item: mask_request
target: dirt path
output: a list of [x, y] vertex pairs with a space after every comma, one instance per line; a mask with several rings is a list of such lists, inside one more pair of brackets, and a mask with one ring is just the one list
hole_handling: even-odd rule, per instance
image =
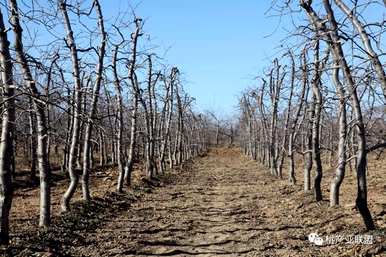
[[[209, 256], [227, 254], [243, 254], [255, 251], [259, 246], [254, 242], [261, 239], [262, 216], [257, 216], [254, 210], [257, 199], [264, 197], [258, 194], [258, 187], [256, 174], [240, 155], [234, 152], [223, 155], [213, 151], [209, 156], [203, 158], [193, 167], [192, 176], [180, 173], [184, 178], [174, 183], [158, 189], [147, 195], [131, 207], [126, 214], [127, 218], [119, 217], [107, 223], [108, 230], [102, 228], [97, 230], [98, 238], [102, 243], [98, 248], [104, 249], [103, 254], [110, 255], [153, 255], [157, 256], [166, 255], [193, 255], [200, 254]], [[266, 245], [258, 244], [263, 248], [270, 245], [268, 239]]]
[[[73, 248], [74, 252], [88, 256], [224, 256], [322, 256], [335, 255], [348, 256], [364, 250], [365, 246], [359, 248], [340, 246], [330, 246], [320, 247], [310, 244], [307, 239], [307, 235], [312, 232], [336, 233], [342, 230], [349, 233], [351, 223], [359, 222], [351, 216], [356, 216], [351, 209], [327, 213], [323, 203], [319, 207], [306, 197], [305, 201], [297, 200], [291, 195], [299, 189], [285, 185], [286, 183], [270, 177], [262, 171], [258, 172], [256, 163], [241, 156], [236, 150], [222, 149], [213, 151], [194, 164], [190, 173], [173, 174], [177, 179], [173, 182], [157, 189], [146, 195], [124, 212], [97, 229], [87, 247]], [[312, 219], [306, 219], [305, 213], [309, 212], [314, 207]], [[333, 227], [328, 220], [335, 220]], [[354, 233], [360, 233], [360, 229], [355, 231], [350, 230]]]
[[[236, 149], [221, 148], [211, 150], [208, 155], [198, 158], [186, 170], [174, 171], [149, 184], [142, 180], [141, 169], [137, 168], [134, 175], [135, 181], [133, 188], [121, 194], [115, 193], [116, 183], [116, 167], [102, 168], [92, 173], [93, 200], [89, 203], [81, 202], [79, 189], [73, 203], [71, 213], [62, 214], [58, 212], [59, 201], [67, 185], [64, 180], [57, 181], [53, 191], [53, 224], [48, 230], [38, 230], [37, 223], [39, 188], [19, 189], [15, 194], [12, 222], [11, 245], [0, 250], [0, 256], [28, 257], [33, 256], [70, 256], [74, 257], [123, 256], [307, 256], [386, 256], [386, 182], [384, 178], [383, 160], [369, 162], [368, 182], [369, 190], [369, 206], [378, 229], [370, 234], [366, 234], [360, 217], [354, 207], [356, 191], [356, 180], [355, 173], [348, 170], [341, 189], [341, 206], [337, 208], [329, 208], [327, 199], [316, 204], [311, 193], [305, 194], [302, 188], [302, 173], [297, 169], [297, 185], [290, 185], [287, 181], [270, 176], [263, 167], [245, 157]], [[344, 239], [340, 242], [317, 246], [307, 240], [310, 233], [316, 233], [323, 238], [332, 237]], [[328, 169], [326, 164], [322, 184], [324, 199], [328, 198], [329, 184], [334, 173], [333, 168]], [[373, 235], [373, 244], [349, 242], [354, 236]]]

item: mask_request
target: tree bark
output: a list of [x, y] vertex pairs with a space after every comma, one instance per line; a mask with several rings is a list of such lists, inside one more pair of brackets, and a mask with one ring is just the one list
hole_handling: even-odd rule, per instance
[[29, 119], [30, 139], [30, 145], [29, 150], [31, 159], [30, 174], [30, 181], [33, 185], [37, 184], [37, 174], [36, 176], [37, 168], [37, 151], [36, 146], [37, 146], [36, 125], [36, 116], [33, 110], [31, 109], [35, 108], [33, 106], [32, 99], [30, 100], [30, 104]]
[[86, 127], [83, 152], [83, 161], [82, 188], [83, 198], [87, 203], [91, 198], [89, 186], [90, 160], [91, 141], [93, 125], [95, 117], [99, 96], [100, 88], [102, 81], [102, 74], [104, 66], [104, 60], [105, 52], [107, 37], [104, 27], [104, 19], [102, 13], [101, 7], [98, 0], [94, 0], [94, 5], [97, 13], [98, 21], [99, 31], [101, 35], [101, 41], [99, 46], [98, 57], [98, 63], [96, 69], [96, 78], [95, 83], [93, 89], [91, 106], [88, 117]]
[[41, 99], [40, 93], [35, 85], [24, 51], [22, 40], [22, 30], [19, 19], [19, 11], [16, 0], [10, 0], [11, 22], [15, 37], [15, 48], [17, 61], [19, 62], [23, 72], [24, 79], [27, 84], [33, 99], [34, 110], [36, 114], [37, 136], [37, 152], [38, 164], [40, 179], [40, 213], [39, 226], [46, 227], [50, 225], [50, 210], [51, 206], [50, 191], [50, 167], [48, 159], [48, 151], [47, 147], [48, 134], [46, 116], [46, 108], [45, 104]]
[[316, 201], [321, 201], [322, 199], [321, 182], [323, 173], [322, 172], [322, 167], [320, 147], [320, 126], [322, 103], [322, 97], [320, 87], [320, 71], [319, 48], [319, 39], [317, 38], [315, 43], [314, 54], [315, 58], [314, 63], [314, 76], [311, 84], [312, 84], [314, 112], [312, 127], [312, 154], [315, 167], [315, 175], [313, 179], [313, 184], [314, 196]]
[[339, 205], [339, 192], [340, 186], [343, 180], [345, 175], [346, 161], [346, 149], [347, 129], [346, 106], [345, 92], [343, 86], [340, 81], [339, 76], [339, 63], [335, 62], [334, 65], [332, 78], [339, 96], [339, 131], [338, 154], [337, 152], [338, 159], [338, 163], [335, 174], [334, 178], [331, 182], [330, 191], [330, 205], [331, 207]]
[[1, 68], [0, 73], [3, 86], [3, 93], [2, 98], [3, 102], [2, 111], [1, 136], [0, 147], [0, 245], [9, 244], [9, 213], [11, 208], [13, 195], [12, 176], [12, 168], [14, 165], [11, 157], [14, 153], [13, 147], [14, 139], [15, 106], [14, 101], [14, 84], [12, 71], [13, 67], [12, 61], [9, 49], [10, 44], [8, 40], [7, 33], [4, 23], [2, 11], [0, 9], [0, 64]]
[[67, 10], [67, 4], [65, 0], [59, 0], [59, 7], [63, 17], [65, 30], [67, 34], [67, 44], [70, 49], [71, 58], [72, 62], [74, 84], [74, 100], [73, 115], [72, 134], [71, 143], [69, 151], [68, 170], [70, 178], [70, 184], [68, 188], [62, 198], [61, 207], [62, 211], [69, 211], [70, 205], [69, 207], [70, 201], [76, 189], [79, 179], [78, 175], [76, 172], [75, 167], [77, 156], [77, 150], [79, 137], [80, 127], [81, 99], [81, 86], [79, 65], [79, 61], [77, 48], [75, 40], [73, 36], [73, 32], [69, 18]]
[[160, 167], [161, 173], [164, 173], [165, 169], [165, 154], [167, 142], [170, 136], [170, 129], [171, 121], [173, 110], [173, 99], [174, 95], [173, 90], [175, 81], [177, 78], [179, 72], [177, 68], [173, 68], [170, 75], [170, 81], [168, 86], [167, 87], [166, 99], [167, 103], [166, 104], [167, 108], [165, 108], [167, 113], [166, 118], [164, 131], [160, 133], [162, 133], [162, 137], [160, 151], [159, 165]]
[[302, 53], [301, 58], [303, 62], [302, 67], [302, 88], [301, 90], [300, 97], [295, 117], [291, 124], [289, 139], [288, 148], [288, 153], [290, 161], [290, 165], [289, 175], [288, 179], [291, 184], [296, 184], [295, 169], [295, 164], [294, 155], [295, 151], [293, 146], [297, 136], [297, 125], [303, 106], [308, 80], [308, 75], [306, 55], [306, 49], [304, 49]]
[[306, 143], [305, 143], [304, 164], [304, 192], [309, 192], [311, 189], [311, 172], [313, 164], [313, 153], [312, 130], [314, 115], [314, 106], [313, 101], [310, 105], [308, 112], [309, 112], [308, 125], [309, 126], [305, 129], [307, 130], [305, 138]]
[[123, 136], [123, 102], [121, 85], [117, 70], [117, 59], [119, 47], [119, 45], [116, 45], [113, 52], [113, 57], [112, 66], [113, 70], [114, 80], [115, 89], [117, 97], [117, 119], [118, 123], [117, 134], [117, 146], [118, 172], [120, 177], [119, 181], [120, 185], [118, 187], [118, 191], [122, 191], [123, 180], [124, 172], [124, 167], [125, 163], [123, 149], [122, 134]]
[[141, 32], [142, 20], [139, 18], [135, 18], [135, 24], [136, 28], [134, 33], [132, 34], [131, 47], [131, 56], [129, 66], [128, 75], [133, 91], [133, 105], [131, 115], [130, 139], [130, 143], [128, 152], [128, 156], [126, 165], [124, 169], [124, 174], [121, 173], [118, 178], [117, 191], [122, 192], [124, 181], [129, 187], [131, 183], [131, 174], [133, 169], [134, 159], [134, 153], [136, 144], [137, 120], [138, 104], [140, 91], [137, 77], [135, 71], [136, 67], [137, 49], [138, 38], [141, 36]]

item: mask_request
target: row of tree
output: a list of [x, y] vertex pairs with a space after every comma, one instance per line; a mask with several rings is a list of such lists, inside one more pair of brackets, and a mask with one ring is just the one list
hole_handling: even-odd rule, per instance
[[[143, 29], [144, 21], [133, 14], [119, 14], [113, 22], [106, 20], [99, 0], [86, 1], [66, 0], [35, 1], [28, 3], [15, 0], [9, 0], [0, 9], [1, 120], [0, 169], [0, 244], [7, 244], [9, 240], [9, 215], [12, 203], [14, 186], [13, 180], [19, 169], [28, 169], [30, 183], [40, 182], [40, 213], [39, 226], [46, 227], [50, 225], [52, 172], [57, 170], [68, 173], [70, 183], [62, 199], [61, 206], [62, 211], [70, 211], [70, 202], [80, 181], [84, 201], [90, 201], [90, 173], [95, 165], [117, 165], [118, 171], [116, 191], [121, 192], [130, 184], [134, 163], [142, 162], [146, 176], [150, 179], [165, 172], [167, 166], [171, 168], [206, 151], [208, 146], [209, 116], [196, 113], [193, 109], [194, 99], [184, 92], [179, 68], [166, 66], [153, 50], [154, 46], [146, 38]], [[23, 166], [22, 159], [30, 160]]]
[[[380, 18], [375, 22], [367, 20], [369, 9], [373, 12], [379, 8], [384, 11], [383, 3], [375, 1], [356, 1], [350, 5], [341, 0], [300, 1], [285, 1], [285, 5], [277, 2], [275, 8], [282, 14], [289, 11], [298, 16], [300, 12], [304, 14], [306, 22], [296, 27], [296, 31], [291, 36], [297, 44], [285, 50], [283, 55], [274, 59], [271, 66], [259, 78], [259, 85], [244, 92], [240, 100], [240, 141], [245, 153], [252, 158], [269, 167], [271, 175], [283, 178], [283, 167], [288, 157], [288, 181], [292, 184], [296, 184], [296, 153], [303, 158], [304, 191], [313, 191], [315, 200], [320, 202], [323, 198], [321, 185], [324, 162], [336, 167], [335, 176], [331, 182], [330, 195], [330, 206], [339, 205], [339, 191], [348, 165], [356, 171], [357, 183], [356, 207], [363, 218], [366, 228], [370, 230], [375, 228], [367, 201], [367, 182], [366, 177], [368, 154], [372, 152], [380, 153], [386, 146], [386, 80], [382, 40], [385, 30], [382, 14], [370, 16]], [[314, 177], [310, 177], [314, 169]]]

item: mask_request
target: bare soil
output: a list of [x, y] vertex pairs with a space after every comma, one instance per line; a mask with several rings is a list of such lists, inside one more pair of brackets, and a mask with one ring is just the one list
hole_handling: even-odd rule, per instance
[[[243, 156], [237, 149], [219, 148], [212, 151], [182, 169], [171, 172], [155, 181], [145, 181], [137, 171], [134, 188], [123, 194], [113, 193], [115, 189], [116, 172], [114, 168], [97, 170], [93, 175], [94, 200], [88, 205], [79, 201], [75, 203], [71, 214], [59, 214], [58, 206], [60, 198], [67, 184], [59, 180], [53, 194], [54, 208], [54, 223], [51, 229], [45, 230], [37, 230], [38, 189], [19, 189], [16, 193], [12, 215], [12, 243], [10, 247], [3, 249], [3, 256], [386, 256], [386, 189], [385, 172], [381, 161], [370, 161], [369, 172], [369, 205], [378, 229], [370, 233], [365, 231], [360, 217], [354, 207], [356, 190], [355, 185], [355, 174], [349, 171], [342, 187], [341, 207], [329, 209], [327, 200], [317, 203], [313, 201], [312, 194], [305, 194], [302, 190], [302, 182], [300, 168], [298, 172], [298, 185], [292, 186], [285, 180], [280, 180], [269, 175], [263, 167]], [[316, 233], [323, 238], [335, 236], [346, 239], [339, 243], [319, 246], [308, 241], [309, 233]], [[373, 244], [353, 243], [346, 240], [351, 236], [373, 235]], [[324, 198], [328, 200], [328, 188], [334, 169], [325, 170], [323, 189]]]

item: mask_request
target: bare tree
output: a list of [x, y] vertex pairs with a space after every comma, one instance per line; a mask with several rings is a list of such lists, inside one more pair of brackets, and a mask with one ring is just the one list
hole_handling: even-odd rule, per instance
[[[288, 153], [290, 161], [289, 167], [290, 167], [288, 178], [291, 184], [296, 184], [295, 169], [295, 164], [294, 155], [295, 151], [294, 147], [294, 143], [298, 134], [298, 123], [303, 107], [304, 100], [308, 81], [308, 72], [306, 60], [306, 51], [304, 48], [301, 55], [301, 59], [303, 63], [302, 66], [302, 87], [301, 91], [297, 105], [297, 109], [293, 120], [290, 127], [289, 139], [288, 148]], [[291, 57], [292, 61], [292, 67], [295, 68], [294, 60], [292, 55]]]
[[48, 139], [48, 134], [46, 122], [46, 107], [35, 84], [35, 82], [32, 76], [30, 68], [24, 52], [22, 34], [22, 29], [19, 20], [19, 11], [16, 0], [10, 0], [10, 11], [11, 23], [15, 37], [15, 47], [17, 60], [21, 67], [23, 72], [24, 80], [28, 87], [33, 101], [33, 105], [37, 120], [36, 119], [37, 130], [37, 155], [39, 172], [40, 182], [40, 213], [39, 226], [48, 226], [50, 223], [50, 210], [51, 206], [50, 193], [50, 167], [48, 159], [48, 151], [47, 147]]
[[104, 20], [101, 7], [98, 0], [94, 0], [93, 3], [94, 4], [98, 19], [99, 32], [101, 36], [101, 41], [98, 49], [98, 62], [96, 68], [96, 76], [95, 83], [93, 89], [92, 95], [91, 106], [88, 117], [87, 122], [85, 134], [83, 153], [83, 166], [82, 185], [83, 199], [88, 202], [91, 198], [89, 186], [90, 154], [90, 150], [91, 146], [90, 144], [92, 135], [93, 125], [97, 108], [98, 101], [99, 97], [99, 93], [102, 81], [102, 75], [104, 67], [104, 59], [106, 48], [107, 35], [105, 31], [104, 24]]
[[76, 43], [74, 37], [74, 35], [67, 10], [67, 4], [66, 0], [60, 0], [58, 4], [63, 17], [64, 27], [67, 34], [67, 45], [70, 51], [72, 63], [74, 86], [74, 100], [73, 115], [72, 130], [71, 143], [69, 151], [68, 168], [68, 172], [70, 176], [71, 181], [69, 186], [63, 197], [61, 205], [62, 211], [68, 211], [70, 201], [76, 189], [79, 179], [79, 178], [75, 170], [75, 166], [77, 157], [77, 148], [79, 144], [80, 121], [81, 109], [81, 89], [82, 87], [80, 74], [78, 52]]
[[339, 63], [347, 82], [347, 86], [350, 97], [351, 105], [353, 109], [353, 113], [355, 116], [357, 135], [357, 142], [358, 146], [357, 153], [357, 168], [356, 166], [358, 192], [357, 194], [356, 205], [363, 219], [367, 229], [372, 230], [375, 228], [374, 223], [367, 205], [367, 187], [366, 174], [367, 158], [365, 129], [360, 102], [358, 96], [355, 82], [350, 68], [346, 60], [338, 33], [338, 25], [331, 7], [329, 0], [323, 0], [323, 5], [326, 11], [330, 27], [327, 29], [326, 25], [318, 16], [312, 7], [310, 1], [300, 0], [301, 6], [307, 13], [311, 22], [316, 29], [323, 32], [327, 38], [326, 40], [331, 47], [334, 61]]
[[125, 181], [127, 185], [130, 185], [131, 179], [131, 175], [133, 167], [134, 161], [134, 148], [136, 144], [137, 117], [139, 96], [140, 92], [137, 75], [135, 74], [137, 55], [137, 50], [138, 38], [142, 35], [141, 31], [142, 27], [142, 19], [138, 18], [135, 18], [135, 30], [131, 37], [131, 57], [129, 61], [129, 66], [128, 75], [133, 93], [133, 98], [132, 103], [133, 103], [131, 115], [130, 141], [128, 152], [128, 156], [125, 168], [124, 173], [119, 175], [118, 182], [117, 191], [121, 193], [123, 186], [123, 182]]
[[173, 106], [174, 90], [175, 84], [177, 81], [179, 72], [177, 68], [173, 67], [169, 76], [169, 78], [165, 77], [164, 80], [166, 87], [165, 107], [163, 112], [164, 116], [162, 120], [161, 132], [160, 132], [162, 140], [161, 141], [160, 148], [159, 165], [161, 173], [164, 173], [165, 169], [165, 154], [167, 142], [170, 137], [170, 129], [173, 111]]
[[347, 119], [346, 104], [345, 89], [340, 81], [339, 74], [339, 63], [335, 61], [334, 65], [332, 78], [339, 96], [339, 129], [338, 156], [338, 164], [336, 169], [336, 173], [331, 183], [330, 192], [330, 206], [334, 206], [339, 205], [339, 192], [340, 186], [344, 178], [347, 159], [346, 153], [347, 135]]
[[9, 213], [11, 208], [13, 192], [12, 181], [12, 169], [14, 166], [13, 159], [9, 157], [14, 155], [13, 147], [14, 141], [15, 112], [14, 95], [15, 88], [12, 71], [13, 67], [12, 59], [10, 54], [8, 37], [7, 36], [7, 31], [4, 24], [3, 14], [0, 9], [0, 57], [2, 92], [2, 99], [3, 103], [2, 108], [1, 138], [0, 145], [0, 222], [0, 244], [8, 244], [9, 240]]
[[314, 50], [315, 51], [314, 56], [314, 75], [312, 81], [313, 101], [314, 109], [314, 113], [312, 127], [312, 154], [315, 166], [315, 174], [313, 186], [316, 201], [321, 201], [322, 199], [321, 185], [322, 175], [322, 166], [320, 148], [320, 125], [322, 105], [322, 96], [320, 88], [320, 71], [319, 46], [319, 39], [316, 39]]

